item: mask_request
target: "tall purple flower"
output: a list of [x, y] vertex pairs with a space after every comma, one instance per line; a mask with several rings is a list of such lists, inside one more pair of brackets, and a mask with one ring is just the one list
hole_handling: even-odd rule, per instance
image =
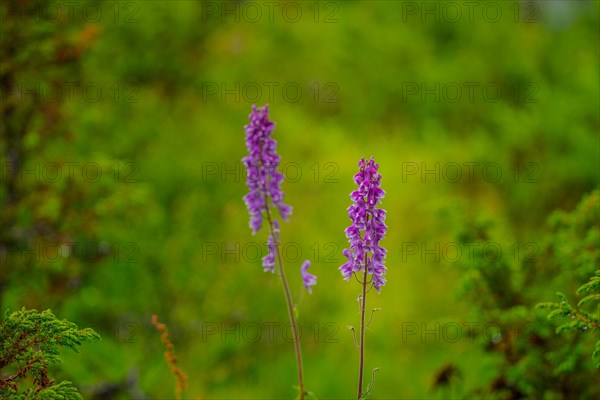
[[242, 159], [247, 171], [247, 186], [251, 191], [243, 197], [250, 214], [250, 226], [254, 234], [262, 227], [263, 214], [272, 203], [278, 209], [282, 219], [287, 220], [292, 208], [283, 203], [284, 194], [280, 187], [284, 177], [277, 169], [281, 158], [276, 152], [276, 141], [271, 137], [275, 124], [269, 120], [268, 105], [258, 109], [253, 104], [252, 112], [249, 116], [250, 123], [245, 126], [246, 138], [246, 146], [250, 154]]
[[372, 275], [373, 286], [379, 291], [386, 281], [384, 276], [386, 272], [384, 261], [386, 250], [379, 246], [379, 242], [384, 236], [386, 232], [385, 218], [386, 214], [385, 210], [378, 208], [385, 193], [380, 187], [381, 181], [381, 176], [378, 172], [379, 165], [375, 163], [373, 157], [367, 162], [364, 158], [359, 161], [359, 171], [354, 177], [354, 181], [358, 185], [358, 189], [352, 192], [350, 196], [353, 203], [348, 209], [348, 214], [353, 223], [345, 231], [350, 244], [349, 248], [343, 250], [343, 254], [348, 258], [347, 262], [339, 268], [345, 280], [349, 280], [355, 272], [364, 271], [366, 262], [367, 273]]
[[[298, 374], [298, 383], [299, 399], [303, 400], [306, 393], [303, 379], [300, 337], [296, 322], [293, 299], [288, 285], [281, 258], [278, 253], [280, 234], [278, 219], [271, 212], [272, 207], [277, 208], [282, 219], [286, 221], [291, 213], [291, 207], [283, 203], [284, 194], [280, 187], [284, 176], [276, 170], [281, 159], [276, 152], [276, 141], [271, 137], [275, 124], [269, 120], [268, 105], [258, 109], [253, 104], [252, 112], [249, 116], [250, 123], [245, 126], [246, 144], [249, 154], [242, 159], [247, 171], [247, 186], [251, 191], [243, 197], [250, 215], [250, 226], [254, 235], [262, 227], [263, 217], [267, 218], [269, 234], [267, 244], [268, 252], [262, 261], [265, 272], [275, 272], [276, 263], [284, 292], [293, 336], [294, 349]], [[311, 292], [311, 286], [316, 285], [316, 277], [306, 271], [311, 262], [306, 261], [301, 268], [301, 273], [304, 285]]]

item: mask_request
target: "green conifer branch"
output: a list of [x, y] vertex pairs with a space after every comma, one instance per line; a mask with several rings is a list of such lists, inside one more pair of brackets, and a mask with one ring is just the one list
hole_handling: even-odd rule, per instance
[[[549, 302], [537, 304], [537, 308], [551, 310], [546, 318], [553, 319], [560, 317], [569, 317], [574, 320], [563, 324], [556, 328], [557, 334], [567, 331], [579, 330], [580, 331], [600, 331], [600, 270], [597, 270], [594, 275], [590, 279], [590, 281], [581, 286], [576, 292], [579, 295], [587, 295], [579, 301], [577, 307], [573, 307], [569, 302], [565, 295], [561, 293], [556, 293], [561, 302]], [[582, 309], [583, 306], [597, 300], [598, 304], [595, 313], [589, 312]], [[600, 359], [600, 339], [596, 343], [592, 357]], [[596, 365], [600, 369], [600, 362]]]
[[[0, 397], [15, 399], [69, 400], [82, 399], [77, 389], [68, 380], [57, 383], [48, 376], [48, 370], [49, 366], [60, 363], [59, 351], [61, 347], [67, 347], [78, 353], [78, 347], [85, 342], [93, 342], [100, 339], [99, 335], [90, 328], [80, 329], [73, 323], [66, 320], [58, 320], [50, 309], [40, 313], [36, 310], [23, 309], [12, 313], [7, 310], [0, 328], [0, 370], [10, 370], [11, 372], [0, 375]], [[32, 385], [26, 382], [31, 379]]]

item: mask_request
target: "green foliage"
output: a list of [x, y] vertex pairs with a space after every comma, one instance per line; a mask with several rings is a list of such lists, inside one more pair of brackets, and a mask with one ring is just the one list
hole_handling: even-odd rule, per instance
[[78, 347], [85, 342], [93, 342], [100, 339], [99, 335], [90, 328], [80, 329], [73, 323], [66, 320], [58, 320], [50, 309], [42, 312], [24, 309], [11, 313], [7, 309], [0, 327], [0, 371], [5, 371], [0, 377], [0, 394], [1, 398], [23, 399], [66, 400], [83, 399], [76, 388], [68, 381], [55, 382], [48, 375], [48, 367], [62, 362], [59, 356], [61, 348], [69, 348], [78, 353]]
[[[597, 214], [599, 205], [598, 192], [596, 191], [582, 201], [576, 211], [571, 214], [557, 213], [552, 218], [554, 226], [558, 227], [560, 232], [553, 243], [561, 249], [557, 253], [558, 258], [561, 254], [560, 262], [574, 267], [576, 281], [591, 274], [593, 269], [597, 266], [600, 259], [599, 252], [600, 231], [597, 220], [593, 216]], [[587, 331], [593, 335], [600, 330], [600, 270], [596, 270], [588, 282], [584, 283], [577, 289], [576, 294], [583, 297], [578, 302], [576, 307], [572, 306], [566, 296], [562, 292], [557, 293], [560, 302], [547, 302], [538, 304], [537, 308], [550, 310], [548, 319], [553, 319], [561, 317], [570, 318], [571, 320], [557, 327], [555, 333], [561, 333], [567, 331]], [[597, 340], [592, 356], [596, 359], [599, 355], [597, 350], [600, 345], [600, 340]], [[600, 363], [596, 366], [600, 367]]]
[[[277, 328], [270, 342], [266, 326], [258, 343], [243, 339], [244, 327], [286, 319], [277, 280], [259, 274], [265, 239], [250, 236], [242, 197], [246, 192], [243, 170], [232, 174], [244, 153], [243, 132], [256, 84], [263, 90], [257, 105], [270, 103], [283, 163], [290, 167], [283, 188], [294, 212], [287, 226], [290, 255], [310, 258], [323, 290], [300, 299], [307, 385], [322, 398], [351, 397], [356, 370], [352, 336], [342, 327], [356, 320], [356, 309], [348, 304], [355, 292], [340, 279], [348, 201], [357, 159], [372, 154], [379, 158], [385, 186], [389, 228], [387, 260], [390, 290], [373, 297], [373, 307], [384, 308], [369, 334], [369, 356], [385, 373], [378, 374], [375, 395], [384, 398], [471, 398], [475, 391], [530, 394], [531, 398], [559, 398], [572, 385], [574, 394], [593, 396], [598, 373], [590, 353], [595, 341], [592, 335], [571, 331], [557, 335], [545, 312], [531, 313], [535, 303], [554, 299], [556, 290], [572, 295], [597, 270], [598, 239], [593, 211], [555, 214], [543, 225], [554, 209], [572, 210], [584, 194], [598, 187], [599, 31], [599, 2], [494, 2], [503, 9], [500, 22], [485, 20], [483, 3], [474, 6], [473, 19], [465, 2], [459, 22], [438, 21], [436, 15], [405, 15], [403, 5], [454, 12], [442, 2], [280, 2], [269, 21], [269, 2], [117, 1], [8, 1], [1, 1], [0, 36], [0, 168], [10, 163], [15, 172], [0, 176], [0, 309], [46, 308], [82, 326], [93, 326], [105, 339], [78, 355], [67, 353], [57, 373], [80, 385], [85, 398], [94, 398], [99, 388], [119, 386], [114, 398], [131, 398], [125, 391], [130, 383], [152, 399], [173, 397], [171, 386], [162, 384], [169, 373], [148, 317], [155, 311], [170, 325], [172, 340], [178, 344], [180, 366], [191, 375], [189, 392], [220, 398], [279, 398], [288, 393], [296, 375], [288, 357], [289, 344]], [[453, 240], [458, 226], [465, 241], [501, 242], [505, 255], [492, 264], [477, 248], [471, 261], [465, 249], [458, 268], [444, 268], [430, 255], [404, 257], [402, 243], [443, 244]], [[427, 324], [449, 319], [493, 324], [503, 336], [497, 344], [483, 336], [464, 335], [455, 343], [405, 335], [403, 323]], [[480, 162], [471, 180], [465, 167], [458, 182], [435, 181], [435, 175], [402, 175], [405, 161], [432, 169], [438, 163]], [[429, 393], [433, 374], [445, 365], [461, 370], [449, 382], [451, 393]], [[59, 84], [64, 95], [56, 101], [19, 94], [12, 84], [28, 89]], [[63, 164], [62, 177], [56, 181], [20, 174], [34, 165]], [[220, 9], [252, 11], [262, 5], [262, 19], [255, 23], [221, 15]], [[491, 161], [503, 167], [499, 183], [483, 180], [480, 167]], [[90, 161], [99, 164], [105, 174], [97, 181], [82, 180], [81, 167]], [[87, 83], [100, 85], [104, 96], [97, 103], [83, 100], [80, 93]], [[282, 88], [289, 83], [303, 88], [299, 102], [286, 101]], [[439, 82], [441, 95], [422, 93], [405, 96], [407, 84], [432, 90]], [[504, 91], [496, 103], [483, 98], [485, 84]], [[304, 8], [300, 22], [287, 23], [281, 12], [285, 9], [293, 17], [296, 4]], [[69, 82], [80, 82], [73, 101], [68, 101]], [[458, 85], [463, 93], [456, 103], [446, 99]], [[300, 292], [299, 274], [290, 274], [291, 289]], [[79, 162], [72, 182], [65, 162]], [[92, 18], [99, 6], [103, 12], [97, 21], [83, 20], [84, 12]], [[558, 17], [544, 11], [554, 6], [566, 8]], [[208, 95], [205, 84], [216, 84], [220, 93]], [[521, 245], [518, 259], [508, 247], [516, 242]], [[465, 298], [453, 298], [460, 280]], [[468, 82], [477, 82], [471, 102]], [[515, 5], [521, 11], [519, 24], [514, 22]], [[219, 8], [206, 18], [206, 5]], [[240, 98], [230, 93], [238, 83]], [[524, 23], [532, 14], [540, 22]], [[69, 255], [54, 257], [57, 248]], [[218, 167], [212, 176], [205, 167]], [[335, 102], [325, 102], [336, 91]]]
[[[572, 320], [556, 328], [556, 333], [575, 330], [598, 332], [598, 315], [581, 309], [583, 305], [597, 298], [598, 281], [597, 276], [587, 283], [581, 282], [579, 277], [600, 263], [597, 241], [600, 224], [600, 203], [598, 190], [583, 197], [577, 209], [569, 213], [556, 212], [549, 219], [551, 229], [540, 244], [541, 254], [534, 258], [523, 256], [520, 260], [510, 256], [492, 260], [483, 250], [475, 252], [472, 262], [464, 265], [465, 273], [461, 295], [470, 301], [480, 323], [497, 328], [497, 333], [488, 337], [480, 336], [479, 341], [485, 351], [497, 355], [497, 373], [487, 386], [477, 389], [474, 393], [506, 397], [521, 397], [543, 398], [559, 396], [563, 398], [593, 398], [599, 395], [598, 376], [589, 359], [594, 335], [556, 335], [548, 319], [559, 317], [570, 317]], [[539, 299], [544, 297], [548, 289], [556, 286], [571, 287], [579, 281], [581, 286], [577, 293], [585, 296], [576, 308], [570, 306], [565, 296], [559, 293], [560, 303], [544, 303], [536, 307], [552, 310], [546, 319], [542, 318], [534, 311]], [[491, 223], [479, 222], [464, 230], [460, 237], [463, 243], [478, 241], [489, 242], [493, 240]], [[570, 264], [565, 262], [568, 258], [574, 261]]]
[[[94, 175], [97, 170], [104, 171], [103, 178], [93, 182], [82, 178], [85, 174], [84, 168], [90, 161], [72, 146], [74, 132], [69, 120], [71, 116], [65, 106], [81, 95], [81, 85], [97, 83], [81, 77], [81, 59], [98, 34], [98, 25], [85, 24], [80, 13], [73, 13], [73, 18], [66, 18], [66, 10], [49, 1], [22, 2], [10, 0], [0, 2], [0, 16], [2, 20], [0, 78], [2, 129], [0, 137], [0, 156], [2, 170], [0, 177], [0, 202], [2, 209], [0, 216], [0, 256], [3, 266], [0, 270], [0, 287], [27, 287], [31, 288], [9, 305], [26, 304], [33, 308], [45, 306], [56, 308], [68, 293], [84, 284], [97, 264], [106, 259], [114, 242], [97, 228], [96, 222], [107, 214], [119, 213], [120, 207], [111, 205], [127, 195], [115, 185], [108, 173], [110, 166], [121, 160], [98, 155], [93, 159]], [[63, 16], [50, 21], [46, 20], [51, 10]], [[90, 2], [80, 2], [76, 6], [86, 6]], [[3, 289], [0, 304], [6, 300]], [[99, 246], [103, 238], [107, 245]]]
[[[578, 302], [577, 307], [572, 307], [565, 295], [559, 292], [557, 294], [561, 302], [551, 302], [541, 303], [537, 305], [538, 308], [551, 310], [548, 315], [548, 319], [553, 319], [559, 317], [569, 317], [573, 320], [560, 325], [556, 329], [557, 334], [567, 331], [583, 331], [596, 332], [600, 330], [600, 270], [597, 270], [591, 280], [580, 287], [577, 291], [577, 295], [587, 295]], [[589, 312], [581, 308], [591, 302], [598, 302], [595, 312]], [[593, 354], [593, 358], [600, 358], [600, 339], [596, 342]], [[596, 366], [600, 369], [600, 363]]]
[[600, 301], [600, 270], [595, 271], [595, 276], [591, 277], [589, 282], [583, 285], [577, 290], [576, 294], [581, 295], [587, 295], [579, 301], [578, 306], [579, 308], [593, 300]]

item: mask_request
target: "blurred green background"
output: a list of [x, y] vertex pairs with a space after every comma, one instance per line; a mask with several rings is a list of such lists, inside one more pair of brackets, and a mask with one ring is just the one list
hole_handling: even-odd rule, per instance
[[[490, 348], [500, 340], [484, 331], [487, 304], [465, 296], [464, 277], [472, 258], [465, 247], [459, 257], [445, 251], [473, 226], [488, 226], [491, 233], [474, 241], [483, 248], [492, 242], [501, 248], [500, 258], [512, 271], [530, 267], [545, 278], [525, 287], [532, 298], [519, 304], [530, 313], [537, 302], [554, 300], [556, 290], [571, 294], [590, 274], [574, 278], [569, 264], [547, 271], [548, 217], [556, 210], [572, 211], [584, 195], [599, 187], [599, 2], [402, 2], [398, 1], [302, 2], [83, 1], [67, 2], [2, 1], [2, 225], [1, 309], [52, 308], [57, 316], [98, 330], [103, 340], [83, 347], [81, 355], [64, 354], [65, 361], [54, 374], [77, 383], [86, 398], [173, 398], [173, 385], [158, 334], [149, 321], [154, 312], [168, 325], [183, 370], [190, 376], [186, 398], [257, 399], [293, 398], [296, 373], [291, 343], [286, 338], [287, 315], [278, 277], [263, 273], [260, 260], [265, 253], [266, 232], [251, 236], [245, 207], [244, 130], [252, 104], [269, 104], [285, 175], [285, 201], [294, 207], [290, 222], [282, 224], [285, 266], [298, 307], [307, 387], [320, 398], [350, 398], [354, 395], [358, 354], [346, 325], [358, 326], [357, 282], [344, 282], [338, 270], [346, 242], [347, 210], [358, 159], [373, 155], [380, 166], [389, 233], [381, 244], [387, 249], [388, 282], [380, 294], [369, 294], [368, 307], [380, 307], [367, 331], [367, 372], [378, 366], [373, 399], [495, 397], [489, 389], [503, 371], [502, 354]], [[311, 259], [318, 282], [311, 296], [302, 288], [299, 269], [303, 259]], [[583, 369], [598, 380], [587, 341]], [[597, 215], [586, 248], [597, 257]], [[541, 312], [529, 320], [553, 330]], [[542, 390], [543, 395], [561, 399], [561, 393]]]

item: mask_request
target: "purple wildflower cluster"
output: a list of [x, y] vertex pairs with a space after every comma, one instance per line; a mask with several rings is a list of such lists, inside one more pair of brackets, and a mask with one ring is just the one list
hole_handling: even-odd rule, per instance
[[247, 186], [251, 191], [243, 197], [250, 214], [250, 226], [254, 235], [262, 227], [263, 214], [269, 206], [269, 199], [278, 210], [283, 220], [287, 220], [291, 212], [291, 207], [283, 203], [284, 194], [280, 187], [284, 177], [277, 169], [281, 158], [276, 152], [276, 141], [271, 137], [275, 124], [269, 120], [268, 108], [266, 104], [263, 108], [252, 107], [252, 112], [249, 116], [250, 123], [245, 126], [246, 138], [246, 146], [250, 154], [242, 159], [247, 171]]
[[[253, 105], [249, 124], [245, 126], [246, 146], [250, 154], [242, 159], [247, 171], [247, 185], [250, 191], [244, 198], [250, 217], [250, 227], [254, 235], [261, 229], [265, 215], [268, 222], [269, 235], [267, 243], [268, 253], [261, 261], [265, 272], [275, 272], [277, 262], [288, 309], [290, 323], [293, 328], [295, 353], [298, 372], [299, 398], [304, 399], [305, 392], [303, 380], [300, 337], [296, 328], [294, 304], [278, 250], [280, 234], [279, 221], [271, 212], [271, 207], [277, 208], [282, 219], [286, 221], [291, 213], [291, 207], [283, 203], [284, 194], [280, 187], [284, 177], [277, 169], [281, 158], [276, 152], [276, 142], [271, 136], [276, 125], [269, 120], [268, 105], [260, 109]], [[379, 245], [380, 240], [384, 237], [387, 229], [385, 223], [386, 211], [377, 207], [386, 193], [380, 188], [382, 175], [378, 173], [379, 166], [372, 157], [367, 162], [363, 157], [359, 162], [359, 171], [353, 178], [358, 187], [350, 196], [353, 204], [348, 207], [348, 214], [353, 223], [344, 231], [350, 243], [349, 248], [342, 250], [348, 261], [339, 268], [346, 281], [356, 274], [362, 272], [363, 277], [360, 301], [361, 309], [360, 354], [358, 389], [358, 398], [363, 398], [370, 393], [372, 386], [363, 395], [364, 348], [365, 326], [365, 310], [367, 286], [371, 284], [379, 292], [386, 282], [384, 261], [387, 251]], [[312, 288], [317, 282], [317, 277], [307, 271], [312, 264], [307, 259], [301, 266], [300, 271], [303, 284], [307, 291], [312, 294]]]
[[353, 222], [345, 231], [350, 243], [350, 249], [344, 249], [343, 254], [348, 258], [348, 262], [341, 266], [340, 270], [345, 280], [349, 280], [354, 273], [362, 271], [367, 267], [367, 273], [372, 275], [373, 286], [379, 291], [386, 281], [384, 277], [386, 270], [383, 262], [387, 251], [379, 246], [379, 242], [384, 236], [386, 232], [385, 218], [386, 211], [377, 207], [385, 193], [380, 187], [381, 181], [381, 176], [378, 172], [379, 165], [375, 163], [373, 157], [367, 162], [364, 158], [359, 161], [359, 171], [354, 177], [354, 181], [358, 185], [358, 189], [352, 192], [350, 196], [353, 203], [348, 209], [348, 214]]
[[[250, 215], [250, 226], [254, 235], [261, 229], [263, 219], [263, 213], [268, 213], [270, 205], [276, 206], [283, 220], [287, 221], [291, 211], [291, 207], [283, 203], [284, 194], [280, 187], [284, 177], [277, 169], [281, 158], [276, 152], [276, 142], [271, 136], [276, 125], [269, 119], [268, 107], [266, 104], [262, 109], [252, 105], [252, 112], [249, 116], [250, 123], [245, 126], [246, 138], [246, 144], [249, 155], [242, 159], [247, 171], [247, 186], [251, 191], [243, 197]], [[268, 253], [261, 261], [265, 272], [275, 272], [275, 261], [280, 232], [278, 220], [267, 214], [270, 219], [272, 232], [269, 234], [267, 243]], [[312, 286], [316, 285], [317, 277], [307, 272], [310, 263], [307, 259], [301, 267], [301, 274], [304, 286], [310, 293]]]

